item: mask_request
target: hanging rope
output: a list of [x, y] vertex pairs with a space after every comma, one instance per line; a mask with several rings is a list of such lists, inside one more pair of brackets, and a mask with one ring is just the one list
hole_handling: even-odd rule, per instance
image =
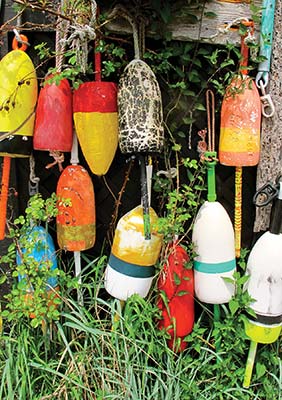
[[[62, 72], [62, 68], [64, 59], [64, 53], [66, 45], [66, 40], [69, 28], [69, 22], [65, 23], [61, 17], [59, 16], [57, 21], [56, 34], [55, 46], [56, 58], [56, 68], [58, 73]], [[64, 161], [64, 153], [57, 151], [52, 151], [48, 154], [54, 158], [54, 162], [48, 164], [45, 168], [48, 169], [57, 164], [58, 164], [60, 173], [63, 169], [62, 164]], [[68, 3], [64, 0], [62, 0], [58, 9], [58, 14], [63, 13]], [[63, 31], [63, 37], [61, 34]]]
[[207, 113], [208, 133], [208, 152], [214, 152], [215, 150], [215, 99], [214, 94], [209, 88], [206, 92], [206, 97]]
[[108, 17], [110, 19], [114, 19], [118, 17], [122, 17], [128, 21], [131, 26], [133, 35], [134, 45], [134, 58], [136, 59], [140, 59], [140, 51], [139, 42], [138, 29], [136, 21], [134, 19], [123, 6], [119, 5], [117, 5], [111, 12]]
[[82, 73], [86, 73], [87, 69], [88, 51], [88, 42], [95, 40], [96, 36], [95, 30], [96, 26], [96, 22], [97, 6], [96, 1], [92, 0], [91, 3], [91, 11], [90, 13], [91, 17], [89, 22], [82, 23], [77, 20], [71, 25], [70, 24], [70, 28], [73, 31], [66, 41], [66, 44], [70, 46], [74, 51], [75, 49], [76, 59], [77, 63], [81, 68]]

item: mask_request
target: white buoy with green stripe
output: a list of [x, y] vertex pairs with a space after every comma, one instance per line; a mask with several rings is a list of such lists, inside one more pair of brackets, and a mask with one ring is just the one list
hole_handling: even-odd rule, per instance
[[120, 300], [127, 300], [132, 294], [139, 294], [142, 298], [146, 297], [150, 289], [155, 273], [155, 265], [159, 256], [162, 242], [162, 238], [154, 228], [158, 218], [154, 210], [150, 206], [151, 235], [150, 240], [146, 239], [144, 235], [143, 212], [143, 208], [141, 204], [123, 216], [118, 223], [116, 229], [110, 256], [105, 273], [105, 288], [110, 295]]
[[[212, 127], [210, 115], [208, 113], [208, 130], [209, 136], [208, 151], [204, 152], [204, 157], [207, 169], [208, 192], [207, 199], [200, 208], [196, 217], [193, 229], [192, 239], [196, 256], [194, 259], [194, 271], [195, 295], [200, 301], [211, 304], [223, 304], [230, 301], [235, 291], [235, 287], [233, 283], [223, 278], [232, 278], [236, 269], [234, 231], [230, 218], [224, 207], [216, 200], [215, 175], [215, 166], [217, 161], [217, 155], [214, 149], [214, 141], [215, 128], [214, 115], [212, 119]], [[207, 90], [207, 109], [210, 113], [210, 103], [209, 96], [211, 96], [212, 102], [212, 109], [214, 114], [214, 97], [211, 91]]]
[[232, 278], [236, 269], [234, 239], [234, 233], [231, 221], [224, 207], [218, 201], [210, 202], [206, 201], [201, 207], [197, 215], [195, 222], [192, 239], [195, 247], [195, 251], [197, 255], [194, 260], [195, 295], [200, 301], [211, 304], [222, 304], [230, 301], [234, 293], [235, 288], [233, 284], [224, 280], [224, 278]]

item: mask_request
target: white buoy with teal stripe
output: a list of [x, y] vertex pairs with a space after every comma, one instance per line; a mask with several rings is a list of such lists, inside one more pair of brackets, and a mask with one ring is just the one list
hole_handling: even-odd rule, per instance
[[155, 265], [159, 256], [162, 242], [162, 237], [157, 232], [154, 227], [158, 218], [154, 210], [150, 207], [151, 234], [150, 239], [146, 239], [144, 235], [143, 212], [143, 207], [140, 205], [129, 212], [120, 219], [117, 225], [110, 256], [105, 273], [105, 288], [110, 295], [120, 300], [127, 300], [132, 294], [139, 294], [142, 298], [146, 297], [150, 289], [155, 273]]
[[224, 207], [217, 201], [212, 202], [206, 201], [201, 207], [197, 215], [194, 226], [192, 239], [195, 247], [194, 249], [197, 255], [194, 260], [195, 295], [200, 301], [211, 304], [222, 304], [230, 301], [235, 291], [235, 287], [232, 283], [224, 281], [224, 278], [232, 278], [236, 268], [234, 238], [234, 230], [230, 219]]
[[208, 123], [208, 150], [203, 154], [207, 170], [207, 175], [208, 191], [207, 200], [200, 208], [196, 217], [193, 229], [192, 239], [196, 256], [194, 259], [194, 270], [195, 294], [198, 299], [203, 302], [216, 305], [226, 303], [230, 301], [235, 291], [235, 287], [233, 283], [223, 278], [232, 278], [236, 269], [235, 252], [235, 243], [233, 226], [228, 214], [225, 209], [216, 199], [215, 174], [215, 167], [217, 160], [217, 155], [214, 150], [215, 140], [214, 96], [211, 90], [207, 90], [206, 95], [207, 101]]

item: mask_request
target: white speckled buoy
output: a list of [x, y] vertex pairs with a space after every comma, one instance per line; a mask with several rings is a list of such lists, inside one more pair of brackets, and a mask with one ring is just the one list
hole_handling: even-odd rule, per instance
[[163, 117], [161, 93], [157, 80], [153, 71], [145, 62], [139, 59], [135, 59], [127, 65], [120, 79], [118, 94], [119, 132], [119, 144], [121, 152], [129, 154], [136, 153], [157, 153], [162, 151], [164, 144], [164, 138]]

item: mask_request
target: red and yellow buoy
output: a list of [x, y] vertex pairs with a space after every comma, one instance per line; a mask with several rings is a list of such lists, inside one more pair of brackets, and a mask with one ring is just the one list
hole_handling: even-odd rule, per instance
[[105, 82], [101, 81], [101, 57], [100, 53], [95, 53], [95, 59], [96, 69], [95, 82], [87, 82], [80, 85], [78, 89], [74, 91], [73, 98], [73, 113], [74, 123], [80, 145], [84, 156], [92, 172], [97, 175], [102, 175], [106, 174], [113, 160], [118, 144], [118, 125], [117, 102], [117, 84], [110, 82]]

